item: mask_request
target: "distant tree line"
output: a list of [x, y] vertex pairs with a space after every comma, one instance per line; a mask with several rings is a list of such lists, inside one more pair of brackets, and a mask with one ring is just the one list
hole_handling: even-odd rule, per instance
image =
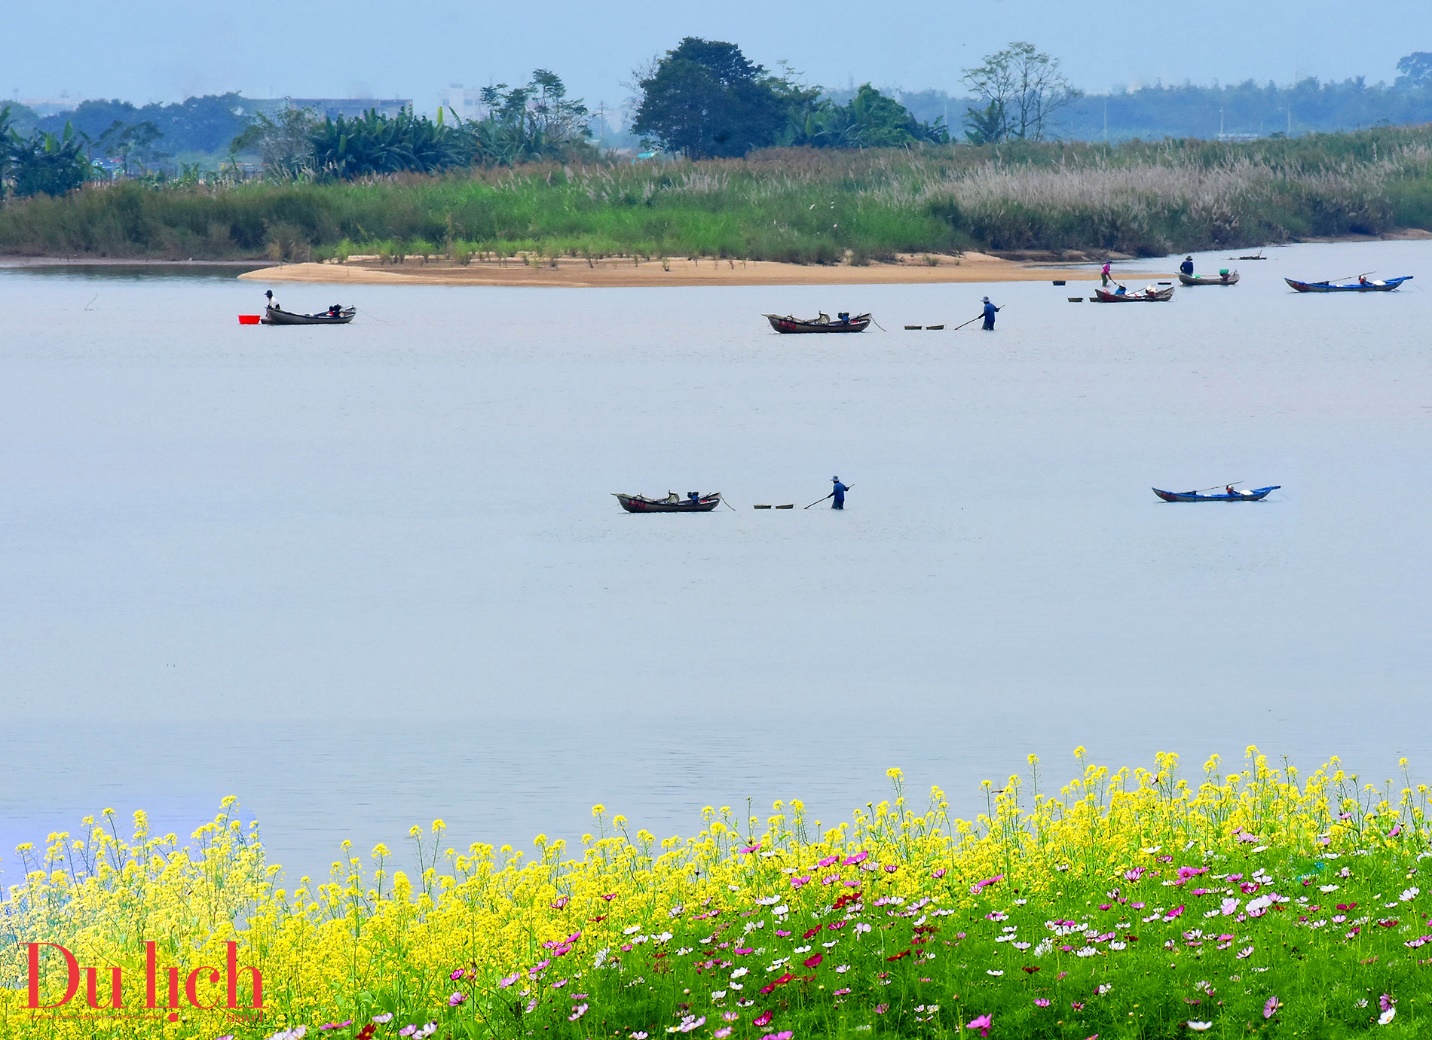
[[[1412, 52], [1398, 61], [1395, 83], [1369, 85], [1360, 77], [1329, 84], [1310, 78], [1286, 87], [1249, 81], [1231, 86], [1155, 86], [1086, 97], [1061, 74], [1058, 59], [1016, 41], [961, 73], [969, 94], [882, 92], [868, 83], [844, 93], [806, 84], [788, 66], [775, 73], [747, 58], [736, 44], [688, 37], [635, 74], [633, 133], [651, 150], [693, 159], [735, 157], [770, 146], [830, 149], [907, 148], [950, 142], [952, 119], [966, 142], [981, 144], [1050, 139], [1101, 140], [1275, 136], [1432, 122], [1432, 52]], [[41, 117], [17, 104], [0, 111], [0, 197], [64, 193], [97, 176], [173, 176], [166, 159], [227, 155], [227, 169], [236, 174], [241, 160], [257, 159], [266, 175], [279, 179], [345, 180], [378, 175], [596, 158], [589, 111], [551, 70], [537, 69], [525, 85], [485, 87], [483, 117], [464, 121], [454, 114], [341, 117], [329, 119], [299, 108], [266, 109], [234, 92], [140, 107], [118, 100], [87, 100], [68, 112]]]

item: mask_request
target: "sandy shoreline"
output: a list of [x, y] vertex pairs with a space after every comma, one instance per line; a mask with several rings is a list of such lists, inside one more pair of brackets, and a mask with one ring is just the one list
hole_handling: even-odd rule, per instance
[[[346, 262], [288, 264], [240, 274], [241, 278], [271, 282], [336, 283], [394, 285], [466, 285], [556, 287], [749, 286], [954, 283], [1068, 280], [1087, 281], [1099, 277], [1096, 264], [1033, 265], [980, 253], [966, 253], [959, 258], [939, 257], [934, 265], [919, 257], [902, 258], [899, 262], [852, 265], [801, 265], [782, 262], [698, 259], [645, 260], [638, 263], [629, 258], [594, 260], [564, 258], [535, 265], [519, 261], [477, 261], [464, 265], [445, 260], [424, 262], [415, 256], [398, 265], [367, 258], [351, 258]], [[1125, 269], [1119, 273], [1129, 277], [1169, 277], [1146, 271], [1135, 275]]]

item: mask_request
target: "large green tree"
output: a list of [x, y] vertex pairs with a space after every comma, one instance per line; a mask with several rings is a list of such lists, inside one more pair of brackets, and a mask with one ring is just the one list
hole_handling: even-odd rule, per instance
[[648, 73], [637, 77], [641, 98], [632, 128], [635, 133], [658, 140], [664, 148], [695, 158], [743, 156], [752, 149], [775, 143], [788, 125], [791, 109], [809, 105], [819, 92], [798, 86], [787, 77], [770, 75], [764, 67], [748, 60], [736, 44], [688, 37], [656, 62]]
[[1028, 42], [1013, 42], [1006, 49], [987, 56], [981, 65], [964, 70], [963, 80], [975, 93], [980, 106], [969, 108], [966, 115], [967, 137], [975, 143], [993, 143], [1008, 139], [1042, 140], [1052, 131], [1054, 115], [1082, 95], [1059, 71], [1059, 60], [1037, 50]]

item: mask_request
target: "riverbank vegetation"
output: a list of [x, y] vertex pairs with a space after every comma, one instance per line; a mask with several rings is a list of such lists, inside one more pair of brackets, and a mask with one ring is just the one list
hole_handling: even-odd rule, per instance
[[[238, 942], [237, 962], [262, 974], [262, 1019], [193, 1006], [225, 1002], [221, 973], [198, 972], [174, 1036], [309, 1037], [657, 1037], [669, 1034], [761, 1040], [851, 1036], [1170, 1037], [1189, 1035], [1422, 1036], [1432, 1025], [1432, 877], [1427, 785], [1409, 780], [1365, 785], [1334, 761], [1305, 776], [1292, 766], [1273, 767], [1251, 747], [1242, 769], [1227, 773], [1214, 757], [1192, 781], [1179, 777], [1176, 755], [1160, 755], [1154, 768], [1112, 771], [1077, 756], [1081, 774], [1059, 790], [1045, 790], [1033, 756], [1027, 774], [984, 785], [985, 812], [958, 820], [939, 788], [917, 807], [892, 769], [893, 795], [822, 828], [799, 801], [777, 803], [767, 818], [707, 807], [699, 834], [661, 839], [598, 806], [579, 850], [539, 835], [533, 860], [507, 846], [450, 848], [443, 821], [412, 830], [406, 857], [379, 844], [367, 858], [346, 845], [327, 882], [283, 881], [231, 801], [187, 843], [151, 833], [142, 813], [124, 838], [110, 810], [40, 847], [20, 846], [27, 873], [0, 906], [0, 1034], [122, 1038], [157, 1035], [143, 1008], [145, 941], [185, 979], [199, 965], [224, 965], [226, 941]], [[29, 942], [63, 945], [81, 966], [102, 965], [96, 1010], [86, 1009], [83, 985], [62, 1014], [26, 1009]], [[63, 997], [64, 963], [46, 947], [38, 1004]], [[110, 1014], [109, 965], [127, 971], [126, 1016]], [[251, 1004], [248, 975], [237, 1004]]]
[[1048, 141], [870, 150], [766, 149], [744, 158], [644, 163], [539, 164], [427, 176], [372, 176], [352, 182], [89, 186], [62, 196], [11, 200], [0, 212], [0, 251], [30, 255], [299, 260], [375, 255], [396, 261], [411, 256], [488, 257], [723, 257], [812, 263], [867, 262], [902, 253], [953, 253], [962, 250], [1075, 250], [1143, 255], [1432, 227], [1432, 132], [1427, 128], [1383, 128], [1356, 133], [1239, 143], [1181, 141], [1108, 147]]

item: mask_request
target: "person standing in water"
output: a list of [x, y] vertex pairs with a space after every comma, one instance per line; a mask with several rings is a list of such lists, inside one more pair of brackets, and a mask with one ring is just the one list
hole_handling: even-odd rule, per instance
[[844, 506], [845, 493], [849, 490], [849, 487], [841, 482], [837, 475], [832, 477], [833, 487], [832, 495], [833, 499], [832, 508], [834, 509], [843, 510]]
[[995, 315], [1000, 309], [991, 302], [987, 295], [983, 299], [983, 330], [988, 331], [994, 330], [995, 326]]
[[1112, 279], [1111, 272], [1111, 263], [1106, 260], [1101, 269], [1101, 286], [1106, 288], [1110, 283]]

